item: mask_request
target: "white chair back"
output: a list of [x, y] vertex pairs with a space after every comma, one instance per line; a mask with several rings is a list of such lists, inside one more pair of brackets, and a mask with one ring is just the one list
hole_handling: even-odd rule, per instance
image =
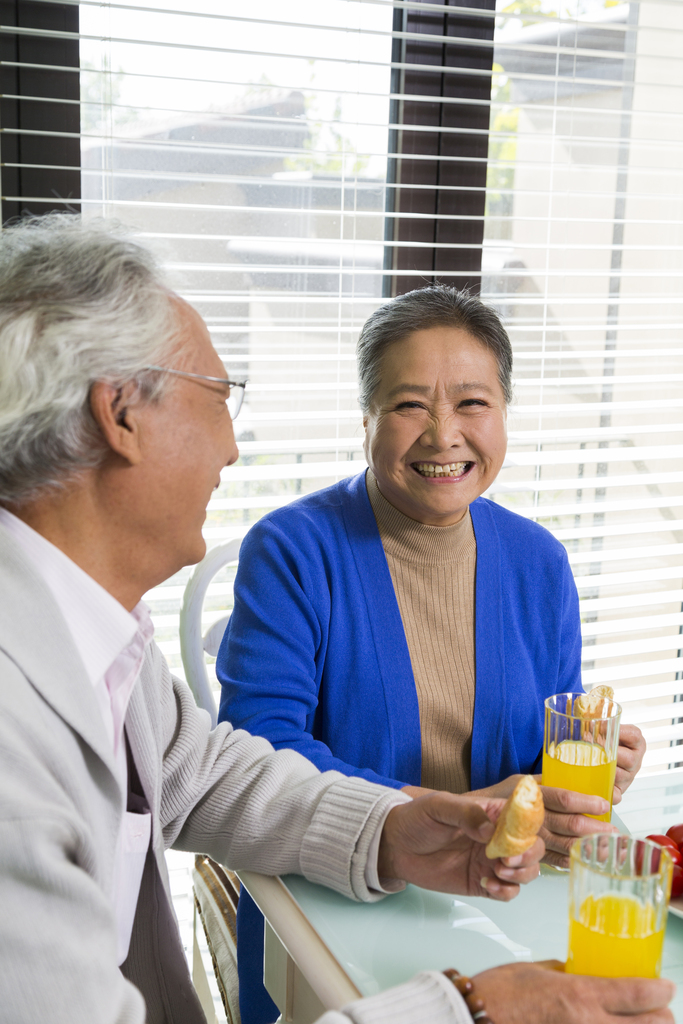
[[204, 655], [216, 656], [230, 615], [223, 615], [202, 635], [201, 625], [204, 600], [209, 586], [216, 574], [225, 566], [238, 560], [241, 538], [236, 538], [210, 550], [201, 562], [195, 567], [185, 588], [180, 610], [180, 636], [181, 656], [187, 680], [198, 705], [208, 711], [215, 727], [217, 720], [217, 709], [211, 688]]

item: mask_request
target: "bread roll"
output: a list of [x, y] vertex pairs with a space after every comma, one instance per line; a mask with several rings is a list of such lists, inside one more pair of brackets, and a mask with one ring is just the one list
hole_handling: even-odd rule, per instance
[[614, 692], [612, 688], [606, 685], [600, 685], [595, 687], [587, 694], [582, 694], [575, 699], [573, 715], [589, 719], [595, 719], [602, 718], [607, 710], [606, 706], [608, 702], [612, 701], [614, 697]]
[[526, 852], [533, 844], [544, 819], [544, 806], [542, 794], [533, 776], [527, 775], [519, 781], [503, 809], [497, 822], [495, 831], [486, 848], [486, 856], [490, 859], [514, 856]]

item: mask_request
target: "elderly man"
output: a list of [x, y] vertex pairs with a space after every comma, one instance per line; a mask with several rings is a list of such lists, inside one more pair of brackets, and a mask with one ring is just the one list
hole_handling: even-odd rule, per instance
[[[223, 468], [238, 458], [227, 401], [232, 388], [200, 317], [166, 287], [150, 255], [137, 245], [73, 218], [53, 216], [8, 229], [0, 240], [0, 1021], [4, 1024], [194, 1024], [204, 1019], [190, 981], [170, 903], [164, 849], [201, 850], [231, 865], [268, 873], [297, 872], [357, 899], [373, 900], [407, 880], [432, 888], [508, 899], [536, 875], [542, 842], [514, 863], [488, 862], [482, 851], [502, 801], [435, 794], [417, 799], [333, 772], [321, 774], [295, 751], [274, 752], [267, 742], [221, 724], [214, 732], [183, 683], [173, 677], [154, 643], [143, 593], [205, 553], [201, 530], [208, 501]], [[486, 971], [475, 984], [495, 1022], [607, 1022], [623, 1014], [644, 1022], [669, 1021], [670, 983], [573, 978], [529, 964]], [[447, 977], [427, 971], [400, 988], [324, 1016], [324, 1022], [444, 1023], [470, 1020], [468, 1007]]]

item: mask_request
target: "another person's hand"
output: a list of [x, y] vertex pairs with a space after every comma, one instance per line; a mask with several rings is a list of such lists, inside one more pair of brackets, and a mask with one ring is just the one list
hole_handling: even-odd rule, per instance
[[[569, 852], [575, 838], [599, 832], [609, 833], [618, 831], [615, 827], [587, 815], [600, 815], [609, 811], [609, 803], [601, 797], [584, 795], [568, 790], [541, 786], [546, 810], [544, 825], [539, 834], [547, 848], [542, 862], [565, 869], [569, 866]], [[499, 783], [469, 795], [477, 797], [508, 797], [521, 777], [520, 775], [513, 775]], [[535, 780], [540, 784], [542, 776], [538, 775]]]
[[[569, 853], [575, 838], [600, 832], [607, 833], [617, 832], [618, 828], [608, 823], [587, 815], [600, 815], [609, 811], [609, 802], [601, 797], [586, 795], [563, 789], [541, 786], [546, 811], [544, 824], [539, 833], [546, 845], [546, 853], [543, 859], [544, 863], [563, 868], [569, 868]], [[540, 775], [536, 779], [540, 784]]]
[[400, 879], [428, 889], [474, 896], [485, 896], [506, 901], [517, 895], [521, 884], [526, 884], [539, 874], [538, 864], [544, 853], [544, 845], [540, 839], [522, 856], [490, 861], [485, 854], [485, 846], [494, 832], [494, 825], [504, 805], [504, 799], [475, 798], [442, 792], [432, 792], [411, 801], [394, 807], [387, 817], [382, 833], [378, 862], [379, 878]]
[[632, 783], [641, 766], [646, 748], [646, 744], [640, 729], [634, 725], [622, 725], [620, 729], [616, 776], [613, 794], [613, 803], [617, 804], [621, 801], [623, 794]]
[[643, 979], [637, 978], [611, 979], [565, 974], [557, 961], [544, 964], [510, 964], [488, 970], [473, 977], [476, 994], [483, 999], [487, 1013], [496, 1024], [613, 1024], [626, 1018], [633, 1024], [674, 1024], [673, 1014], [666, 1008], [676, 992], [673, 983], [665, 979]]

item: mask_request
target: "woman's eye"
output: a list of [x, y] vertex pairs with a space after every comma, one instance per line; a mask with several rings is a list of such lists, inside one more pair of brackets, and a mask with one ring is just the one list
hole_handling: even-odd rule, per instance
[[398, 413], [404, 413], [421, 412], [425, 408], [421, 402], [417, 401], [402, 401], [397, 404], [395, 411]]

